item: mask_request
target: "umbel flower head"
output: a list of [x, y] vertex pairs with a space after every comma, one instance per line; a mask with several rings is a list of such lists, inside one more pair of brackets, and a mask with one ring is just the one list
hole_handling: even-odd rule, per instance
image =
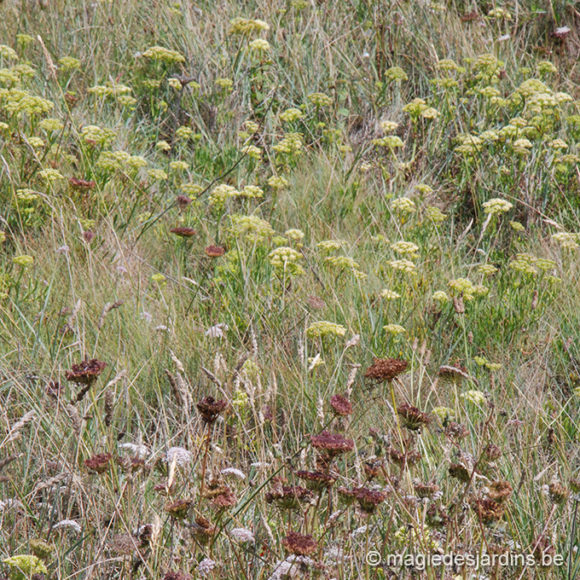
[[266, 494], [266, 500], [269, 504], [274, 502], [280, 509], [299, 509], [302, 502], [306, 502], [311, 500], [312, 494], [309, 490], [299, 486], [286, 486], [281, 478], [274, 478], [272, 490]]
[[351, 439], [347, 439], [340, 434], [333, 434], [323, 430], [319, 435], [311, 436], [311, 442], [313, 447], [331, 458], [353, 450], [354, 448], [354, 441]]
[[397, 413], [401, 418], [404, 426], [411, 430], [418, 430], [423, 426], [429, 424], [430, 420], [429, 416], [425, 413], [420, 411], [418, 408], [406, 403], [404, 403], [397, 408]]
[[85, 360], [80, 363], [72, 365], [71, 370], [66, 372], [66, 379], [75, 383], [89, 386], [92, 385], [105, 368], [106, 363], [97, 359], [93, 359], [89, 360]]
[[224, 411], [229, 404], [224, 400], [216, 400], [212, 397], [208, 396], [199, 401], [196, 406], [204, 422], [208, 424], [213, 424], [217, 419], [220, 413]]
[[311, 535], [304, 535], [294, 532], [290, 532], [282, 541], [283, 546], [289, 553], [301, 556], [307, 556], [311, 555], [317, 551], [318, 545]]
[[335, 414], [339, 416], [349, 416], [353, 411], [351, 403], [346, 396], [338, 394], [332, 396], [330, 400], [330, 404]]
[[390, 358], [384, 359], [380, 359], [374, 359], [373, 363], [366, 371], [364, 377], [377, 384], [392, 380], [406, 370], [408, 364], [407, 360]]
[[91, 472], [101, 474], [105, 472], [109, 469], [111, 463], [112, 455], [111, 453], [105, 453], [101, 454], [97, 454], [88, 459], [84, 463], [85, 467]]

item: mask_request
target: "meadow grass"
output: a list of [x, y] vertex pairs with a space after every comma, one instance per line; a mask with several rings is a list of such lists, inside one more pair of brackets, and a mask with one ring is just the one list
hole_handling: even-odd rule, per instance
[[[447, 2], [350, 0], [190, 1], [4, 1], [0, 12], [0, 578], [140, 578], [183, 580], [190, 578], [576, 578], [580, 572], [579, 534], [580, 266], [579, 90], [580, 13], [574, 1]], [[526, 555], [526, 565], [400, 566], [368, 559], [371, 554]], [[542, 553], [563, 558], [558, 565], [540, 567]]]

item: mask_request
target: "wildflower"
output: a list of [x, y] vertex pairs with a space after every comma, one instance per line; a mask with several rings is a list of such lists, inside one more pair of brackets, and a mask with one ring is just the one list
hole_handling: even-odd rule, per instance
[[75, 58], [68, 56], [61, 57], [58, 62], [59, 68], [62, 72], [66, 72], [78, 69], [81, 67], [81, 61]]
[[249, 48], [254, 52], [259, 53], [265, 53], [270, 51], [271, 47], [267, 40], [258, 38], [253, 40], [249, 44]]
[[104, 453], [102, 454], [97, 454], [86, 460], [84, 462], [85, 467], [90, 471], [96, 473], [101, 474], [105, 472], [109, 469], [111, 464], [112, 454], [110, 453]]
[[296, 509], [300, 509], [302, 503], [310, 501], [312, 497], [312, 493], [308, 490], [300, 486], [285, 486], [280, 478], [274, 478], [272, 490], [266, 494], [266, 501], [269, 503], [275, 503], [279, 508], [291, 510]]
[[21, 266], [25, 268], [30, 266], [34, 263], [34, 259], [32, 256], [28, 255], [21, 255], [13, 258], [12, 261], [15, 264]]
[[152, 168], [153, 169], [149, 169], [147, 173], [150, 178], [155, 181], [164, 181], [168, 179], [168, 175], [167, 174], [164, 170], [160, 169]]
[[0, 44], [0, 57], [7, 60], [18, 60], [18, 56], [15, 50], [8, 46], [2, 44], [1, 46]]
[[251, 530], [244, 528], [232, 528], [229, 533], [232, 538], [239, 544], [254, 544], [255, 542], [254, 534]]
[[188, 464], [192, 461], [193, 457], [192, 453], [186, 449], [181, 447], [171, 447], [166, 452], [164, 460], [169, 464], [175, 463], [178, 466], [183, 466]]
[[267, 181], [268, 185], [274, 189], [280, 190], [288, 186], [288, 181], [283, 177], [275, 175], [274, 175], [267, 179]]
[[204, 251], [206, 255], [212, 258], [216, 258], [224, 255], [226, 251], [224, 247], [214, 245], [210, 245], [205, 248]]
[[380, 292], [380, 296], [386, 300], [393, 300], [401, 298], [401, 295], [389, 289], [385, 289]]
[[408, 77], [404, 70], [401, 67], [395, 66], [390, 68], [385, 71], [385, 77], [390, 80], [394, 82], [400, 82], [407, 81]]
[[400, 374], [405, 371], [408, 365], [407, 360], [399, 359], [387, 358], [389, 359], [374, 359], [373, 363], [366, 371], [364, 377], [377, 384], [387, 381], [391, 381]]
[[153, 46], [146, 50], [142, 55], [145, 58], [153, 60], [158, 61], [164, 62], [168, 64], [181, 63], [185, 62], [185, 57], [178, 52], [174, 50], [169, 49], [159, 46]]
[[448, 470], [450, 475], [455, 478], [465, 483], [469, 482], [471, 479], [471, 474], [469, 470], [463, 465], [459, 463], [455, 463], [450, 465]]
[[425, 216], [431, 221], [436, 224], [439, 224], [446, 220], [448, 216], [444, 213], [438, 208], [434, 206], [430, 206], [426, 208]]
[[163, 274], [159, 273], [158, 273], [151, 275], [151, 280], [154, 282], [158, 284], [164, 284], [166, 280], [166, 278]]
[[76, 521], [72, 520], [61, 520], [53, 525], [52, 528], [54, 530], [66, 528], [69, 528], [73, 530], [78, 533], [81, 533], [82, 529], [80, 525]]
[[64, 179], [63, 175], [56, 169], [49, 168], [40, 171], [38, 175], [43, 179], [48, 182], [53, 182]]
[[326, 336], [333, 336], [340, 337], [345, 336], [347, 330], [344, 326], [326, 321], [319, 321], [310, 325], [306, 331], [306, 335], [310, 338], [322, 338]]
[[400, 241], [395, 243], [391, 244], [391, 249], [398, 253], [405, 255], [409, 255], [412, 258], [417, 257], [417, 253], [419, 249], [417, 245], [411, 242], [404, 241]]
[[304, 270], [299, 262], [302, 258], [302, 254], [290, 247], [281, 247], [271, 251], [268, 257], [273, 267], [280, 273], [291, 275], [300, 275], [304, 273]]
[[485, 396], [481, 391], [475, 390], [470, 390], [460, 395], [467, 401], [479, 406], [479, 405], [483, 405], [487, 403], [487, 400]]
[[229, 34], [236, 35], [248, 35], [263, 32], [267, 32], [270, 28], [268, 24], [264, 21], [259, 19], [249, 19], [238, 17], [230, 20], [230, 25]]
[[70, 177], [69, 182], [72, 188], [79, 190], [88, 190], [92, 189], [96, 186], [96, 182], [78, 178]]
[[282, 544], [286, 550], [289, 553], [301, 556], [308, 556], [313, 554], [318, 550], [318, 545], [311, 535], [303, 535], [295, 532], [291, 532], [282, 540]]
[[202, 516], [197, 516], [191, 526], [191, 531], [196, 540], [203, 545], [206, 545], [214, 535], [216, 530], [215, 526], [213, 526], [209, 520]]
[[172, 517], [179, 520], [182, 520], [186, 518], [190, 509], [193, 504], [193, 501], [189, 499], [179, 499], [165, 505], [165, 511]]
[[72, 365], [71, 370], [66, 372], [66, 379], [75, 383], [89, 386], [93, 384], [103, 371], [106, 365], [106, 363], [97, 359], [92, 359], [90, 360], [85, 360], [80, 363]]
[[379, 123], [379, 124], [383, 132], [387, 134], [394, 132], [399, 126], [399, 124], [393, 121], [388, 120], [384, 120]]
[[242, 480], [246, 479], [246, 475], [240, 470], [235, 468], [229, 467], [231, 468], [225, 468], [220, 471], [220, 474], [225, 477], [231, 477], [235, 479]]
[[451, 300], [447, 293], [443, 291], [435, 291], [432, 296], [433, 300], [434, 300], [441, 303], [448, 302]]
[[461, 439], [466, 437], [469, 433], [465, 425], [458, 423], [454, 422], [450, 422], [446, 427], [445, 434], [449, 437], [453, 439]]
[[562, 249], [568, 249], [573, 250], [579, 248], [578, 240], [580, 240], [580, 234], [576, 234], [565, 232], [560, 232], [552, 235], [551, 239], [555, 241], [559, 244]]
[[228, 405], [225, 400], [216, 400], [212, 397], [208, 396], [199, 401], [196, 406], [204, 422], [208, 424], [211, 424], [215, 422], [220, 414], [225, 410]]
[[180, 237], [187, 238], [193, 237], [196, 233], [197, 233], [195, 229], [188, 227], [183, 227], [179, 226], [181, 227], [175, 227], [170, 230], [170, 232]]
[[491, 264], [483, 264], [479, 266], [478, 265], [477, 271], [482, 274], [485, 275], [491, 275], [497, 272], [497, 268]]
[[558, 481], [554, 481], [549, 484], [548, 489], [549, 495], [552, 501], [556, 504], [561, 504], [566, 502], [569, 496], [569, 491]]
[[416, 211], [416, 206], [414, 202], [410, 199], [406, 197], [402, 197], [400, 198], [396, 198], [392, 200], [390, 206], [392, 210], [400, 214], [406, 215], [412, 213]]
[[315, 92], [308, 95], [308, 100], [317, 107], [321, 108], [322, 107], [330, 106], [332, 103], [332, 98], [325, 94], [319, 92]]
[[442, 424], [447, 424], [450, 419], [454, 417], [454, 410], [447, 407], [440, 406], [432, 409], [431, 411], [434, 415], [438, 417], [438, 418]]
[[393, 335], [397, 335], [402, 334], [406, 332], [406, 330], [403, 326], [396, 324], [388, 324], [382, 327], [388, 333]]
[[330, 400], [330, 404], [332, 408], [336, 415], [341, 416], [347, 416], [352, 414], [352, 405], [348, 399], [349, 398], [339, 394], [337, 394], [332, 396]]
[[416, 269], [416, 265], [409, 260], [405, 259], [401, 259], [397, 260], [391, 260], [386, 262], [394, 269], [409, 273], [415, 273]]
[[417, 407], [404, 403], [397, 408], [397, 413], [401, 418], [405, 427], [415, 431], [420, 429], [423, 425], [427, 425], [431, 422], [429, 416], [425, 413], [420, 411]]
[[510, 210], [514, 206], [509, 202], [500, 198], [495, 198], [483, 203], [484, 213], [494, 215], [505, 213]]
[[365, 487], [360, 487], [355, 490], [355, 497], [362, 511], [367, 514], [371, 514], [375, 512], [377, 507], [387, 498], [386, 493], [382, 491], [372, 490]]
[[45, 577], [43, 575], [48, 575], [48, 570], [42, 560], [34, 555], [26, 554], [9, 557], [1, 561], [10, 567], [12, 571], [11, 576], [16, 579], [25, 578]]
[[423, 498], [431, 498], [439, 492], [439, 486], [434, 483], [427, 483], [415, 482], [413, 486], [414, 490], [418, 497]]
[[186, 162], [177, 160], [175, 161], [171, 161], [169, 164], [170, 169], [175, 172], [183, 172], [188, 170], [189, 166]]
[[304, 480], [308, 489], [318, 492], [331, 487], [336, 481], [337, 477], [332, 474], [320, 471], [306, 471], [302, 470], [294, 473], [300, 479]]
[[472, 507], [483, 524], [488, 525], [500, 519], [503, 515], [505, 509], [503, 505], [489, 498], [484, 499], [478, 498], [472, 501]]
[[354, 441], [346, 438], [339, 434], [332, 434], [327, 431], [323, 431], [319, 435], [311, 436], [311, 443], [314, 448], [322, 452], [329, 457], [334, 457], [353, 450], [354, 448]]
[[294, 122], [303, 118], [304, 116], [303, 112], [299, 109], [295, 108], [289, 108], [280, 114], [280, 120], [284, 122]]
[[511, 496], [512, 492], [512, 487], [510, 483], [506, 481], [495, 481], [490, 484], [488, 494], [487, 494], [489, 498], [498, 503], [503, 503]]

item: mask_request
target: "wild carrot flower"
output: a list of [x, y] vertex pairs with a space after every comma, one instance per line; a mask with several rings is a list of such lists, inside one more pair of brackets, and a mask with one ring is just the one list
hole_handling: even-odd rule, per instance
[[196, 406], [204, 422], [208, 424], [211, 424], [215, 422], [220, 414], [227, 408], [228, 404], [226, 400], [216, 400], [212, 397], [208, 396], [199, 401]]
[[77, 384], [87, 385], [91, 386], [94, 382], [103, 371], [106, 366], [106, 363], [97, 359], [93, 359], [89, 360], [85, 360], [80, 363], [72, 365], [71, 370], [66, 372], [66, 379]]
[[304, 535], [294, 532], [290, 532], [282, 541], [282, 543], [287, 552], [297, 555], [304, 556], [308, 556], [314, 554], [318, 549], [318, 545], [311, 535]]
[[428, 415], [417, 408], [407, 403], [404, 403], [397, 408], [397, 413], [401, 418], [404, 426], [411, 430], [419, 430], [423, 426], [430, 424], [430, 419]]
[[408, 363], [406, 360], [389, 358], [387, 359], [374, 359], [373, 363], [366, 371], [364, 377], [377, 384], [392, 380], [407, 369]]

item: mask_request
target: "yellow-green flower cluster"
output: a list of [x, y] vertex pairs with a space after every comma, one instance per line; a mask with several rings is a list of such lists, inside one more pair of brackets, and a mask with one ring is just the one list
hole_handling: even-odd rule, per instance
[[303, 118], [304, 114], [300, 109], [294, 108], [289, 108], [280, 114], [280, 120], [284, 122], [294, 122]]
[[323, 240], [316, 245], [322, 251], [326, 253], [330, 253], [330, 252], [339, 250], [344, 244], [344, 242], [340, 240]]
[[270, 28], [268, 24], [264, 21], [259, 19], [249, 19], [238, 17], [230, 20], [230, 25], [229, 34], [234, 35], [250, 35], [262, 32], [267, 32]]
[[38, 175], [45, 181], [50, 183], [65, 179], [63, 176], [58, 170], [51, 168], [47, 168], [40, 171]]
[[310, 338], [322, 338], [328, 336], [342, 337], [346, 335], [346, 328], [341, 325], [327, 321], [319, 321], [310, 325], [306, 331], [307, 336]]
[[113, 129], [107, 128], [103, 128], [93, 125], [87, 125], [82, 128], [80, 133], [82, 138], [86, 143], [91, 144], [104, 146], [113, 141], [116, 137], [116, 133]]
[[386, 135], [386, 136], [372, 140], [372, 144], [378, 147], [384, 147], [390, 149], [402, 148], [404, 145], [403, 141], [398, 136], [394, 135]]
[[293, 276], [301, 275], [305, 272], [299, 262], [302, 260], [302, 254], [290, 247], [279, 247], [272, 251], [268, 257], [270, 262], [275, 269], [277, 271], [281, 274]]
[[13, 263], [20, 266], [25, 268], [30, 266], [34, 263], [34, 259], [33, 256], [28, 255], [24, 254], [24, 255], [15, 256], [12, 260]]
[[401, 198], [396, 198], [391, 201], [390, 206], [392, 210], [399, 214], [406, 215], [416, 212], [416, 205], [414, 201], [409, 198], [405, 197], [399, 197]]
[[78, 69], [80, 69], [81, 65], [81, 61], [76, 58], [68, 56], [63, 56], [65, 57], [60, 58], [58, 62], [60, 70], [63, 72], [66, 72]]
[[478, 390], [470, 390], [460, 394], [462, 398], [471, 403], [478, 406], [482, 406], [486, 404], [487, 400], [484, 393]]
[[270, 43], [264, 39], [259, 38], [253, 40], [249, 43], [249, 47], [251, 51], [257, 54], [261, 54], [266, 53], [270, 51], [271, 47]]
[[506, 200], [499, 198], [495, 198], [483, 203], [484, 213], [494, 215], [498, 215], [507, 212], [513, 208], [513, 204]]
[[280, 190], [288, 186], [289, 183], [288, 180], [281, 176], [277, 175], [273, 175], [267, 179], [267, 183], [272, 189]]
[[530, 275], [534, 275], [539, 272], [535, 266], [537, 259], [536, 257], [530, 254], [524, 253], [518, 253], [514, 259], [510, 262], [509, 267], [515, 271]]
[[0, 95], [1, 108], [8, 113], [16, 115], [18, 117], [25, 115], [32, 117], [48, 113], [54, 106], [53, 102], [36, 95], [34, 95], [27, 91], [13, 88], [10, 88]]
[[395, 336], [406, 332], [406, 330], [403, 326], [396, 324], [388, 324], [384, 326], [383, 327], [383, 328], [388, 334], [395, 335]]
[[401, 298], [401, 295], [389, 289], [384, 289], [380, 292], [380, 296], [386, 300], [388, 300], [388, 301], [397, 299]]
[[299, 133], [287, 133], [284, 137], [279, 143], [273, 146], [273, 149], [278, 153], [287, 154], [291, 155], [296, 154], [302, 150], [303, 146], [303, 136]]
[[244, 239], [251, 242], [261, 242], [275, 234], [272, 226], [266, 221], [254, 215], [245, 215], [235, 214], [230, 216], [230, 220], [231, 224], [228, 230], [230, 234], [239, 239]]
[[404, 241], [400, 241], [395, 243], [391, 244], [391, 249], [396, 252], [403, 255], [407, 255], [412, 258], [417, 258], [418, 254], [419, 247], [415, 244], [411, 242]]
[[359, 270], [359, 264], [353, 259], [347, 256], [329, 256], [324, 259], [325, 263], [335, 269], [340, 270]]
[[322, 107], [330, 106], [332, 103], [332, 98], [325, 94], [320, 92], [315, 92], [308, 95], [308, 100], [317, 107], [321, 108]]
[[417, 268], [414, 263], [407, 259], [401, 259], [397, 260], [391, 260], [386, 263], [394, 269], [408, 273], [415, 273]]
[[439, 224], [443, 222], [448, 218], [447, 214], [443, 213], [438, 207], [430, 206], [425, 209], [425, 214], [428, 219], [435, 224]]
[[408, 80], [408, 76], [404, 70], [401, 67], [395, 66], [390, 68], [385, 71], [385, 77], [391, 81], [396, 82], [402, 82]]
[[478, 356], [474, 356], [474, 360], [478, 366], [483, 367], [490, 371], [498, 371], [503, 366], [499, 363], [493, 363], [484, 357]]
[[18, 60], [18, 55], [15, 50], [10, 47], [6, 45], [2, 44], [1, 46], [0, 44], [0, 58], [2, 58], [8, 60]]
[[576, 250], [580, 247], [578, 243], [580, 239], [580, 234], [577, 234], [565, 232], [559, 232], [552, 235], [551, 239], [558, 243], [562, 249]]
[[185, 57], [178, 52], [177, 51], [159, 46], [153, 46], [148, 49], [143, 53], [142, 57], [156, 61], [160, 61], [164, 62], [168, 64], [177, 63], [181, 63], [185, 62]]
[[480, 285], [475, 285], [467, 278], [457, 278], [449, 281], [448, 285], [455, 295], [461, 296], [466, 300], [472, 300], [473, 298], [487, 294], [489, 290], [486, 286]]

